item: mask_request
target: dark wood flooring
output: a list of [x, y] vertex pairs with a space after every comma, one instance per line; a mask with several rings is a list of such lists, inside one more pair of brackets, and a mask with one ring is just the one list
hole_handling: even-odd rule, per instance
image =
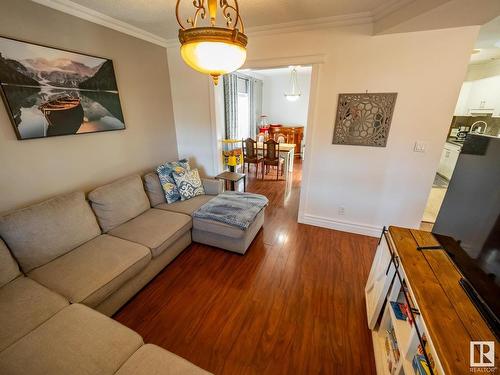
[[376, 374], [371, 336], [367, 326], [364, 299], [364, 289], [377, 241], [373, 238], [310, 226], [297, 223], [297, 217], [302, 165], [298, 162], [294, 172], [290, 193], [286, 197], [284, 181], [276, 182], [271, 174], [263, 181], [255, 178], [252, 168], [247, 190], [267, 195], [271, 205], [267, 208], [265, 227], [259, 233], [246, 254], [242, 256], [200, 244], [193, 244], [188, 248], [113, 317], [141, 334], [146, 342], [153, 343], [181, 356], [214, 374]]

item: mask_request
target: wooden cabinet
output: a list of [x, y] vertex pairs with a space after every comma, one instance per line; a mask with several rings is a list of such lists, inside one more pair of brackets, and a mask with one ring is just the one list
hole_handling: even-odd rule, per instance
[[[374, 260], [365, 291], [369, 327], [372, 331], [373, 344], [378, 375], [413, 375], [415, 372], [413, 367], [414, 359], [422, 360], [422, 341], [434, 375], [463, 375], [471, 373], [470, 358], [470, 341], [494, 341], [495, 348], [499, 347], [499, 343], [459, 284], [460, 274], [444, 250], [439, 248], [439, 244], [431, 233], [405, 228], [391, 227], [383, 235]], [[404, 308], [406, 318], [401, 317], [400, 311], [401, 304]], [[495, 363], [498, 363], [498, 353], [495, 353]]]
[[289, 126], [275, 125], [271, 125], [269, 131], [272, 138], [277, 141], [279, 137], [283, 137], [285, 141], [283, 142], [286, 143], [295, 144], [295, 157], [301, 157], [302, 148], [301, 147], [303, 139], [304, 127], [302, 126]]

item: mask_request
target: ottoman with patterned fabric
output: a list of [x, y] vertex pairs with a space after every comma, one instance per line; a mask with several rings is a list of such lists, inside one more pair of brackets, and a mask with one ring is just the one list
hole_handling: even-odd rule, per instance
[[268, 199], [264, 196], [258, 194], [235, 192], [229, 191], [220, 194], [202, 206], [193, 213], [193, 222], [192, 237], [193, 241], [205, 244], [241, 254], [244, 254], [250, 245], [264, 223], [265, 209], [268, 204]]

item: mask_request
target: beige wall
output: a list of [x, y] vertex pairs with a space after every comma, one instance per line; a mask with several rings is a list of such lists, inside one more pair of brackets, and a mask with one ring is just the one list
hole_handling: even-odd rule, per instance
[[86, 190], [128, 174], [144, 172], [165, 160], [177, 158], [177, 150], [169, 83], [166, 49], [25, 0], [1, 0], [0, 5], [0, 35], [113, 59], [127, 130], [120, 131], [20, 141], [16, 138], [3, 103], [0, 103], [0, 212], [41, 200], [59, 193], [80, 189]]
[[[313, 90], [316, 73], [317, 90], [310, 93], [316, 100], [310, 110], [313, 119], [308, 124], [306, 158], [304, 168], [299, 220], [305, 223], [354, 232], [377, 235], [382, 226], [392, 224], [414, 227], [420, 222], [438, 163], [461, 85], [465, 76], [470, 53], [479, 28], [475, 26], [442, 30], [372, 36], [372, 25], [360, 25], [351, 27], [282, 34], [250, 36], [248, 51], [248, 67], [252, 69], [252, 61], [268, 65], [273, 61], [286, 66], [287, 57], [292, 57], [290, 63], [300, 64], [300, 55], [306, 60], [320, 54], [325, 62], [317, 65], [313, 74]], [[398, 92], [398, 99], [386, 148], [333, 145], [332, 140], [338, 93], [365, 92]], [[191, 92], [189, 108], [175, 91], [173, 100], [180, 148], [188, 156], [208, 157], [213, 149], [211, 128], [208, 123], [211, 119], [206, 77], [189, 70], [177, 56], [177, 48], [168, 50], [172, 77], [172, 87], [184, 85], [184, 92]], [[426, 153], [412, 152], [416, 140], [426, 143]], [[340, 207], [344, 208], [345, 215], [340, 214]], [[188, 137], [196, 132], [196, 139]], [[195, 103], [195, 113], [191, 103]]]

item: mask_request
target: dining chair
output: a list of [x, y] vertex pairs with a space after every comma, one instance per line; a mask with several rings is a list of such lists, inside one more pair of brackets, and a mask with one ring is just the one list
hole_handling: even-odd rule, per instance
[[279, 143], [286, 143], [286, 136], [284, 134], [280, 133], [279, 133], [275, 135], [275, 140]]
[[279, 143], [272, 139], [264, 142], [264, 157], [262, 160], [263, 165], [262, 172], [262, 179], [264, 179], [264, 173], [267, 172], [267, 166], [277, 166], [277, 171], [276, 180], [278, 180], [280, 175], [280, 166], [281, 168], [281, 175], [283, 175], [283, 168], [282, 164], [284, 161], [280, 156]]
[[262, 158], [258, 154], [257, 146], [257, 142], [251, 138], [246, 139], [242, 140], [243, 158], [243, 173], [245, 173], [245, 162], [247, 165], [248, 172], [250, 172], [250, 164], [255, 164], [256, 168], [256, 178], [258, 175], [258, 165], [262, 162]]

